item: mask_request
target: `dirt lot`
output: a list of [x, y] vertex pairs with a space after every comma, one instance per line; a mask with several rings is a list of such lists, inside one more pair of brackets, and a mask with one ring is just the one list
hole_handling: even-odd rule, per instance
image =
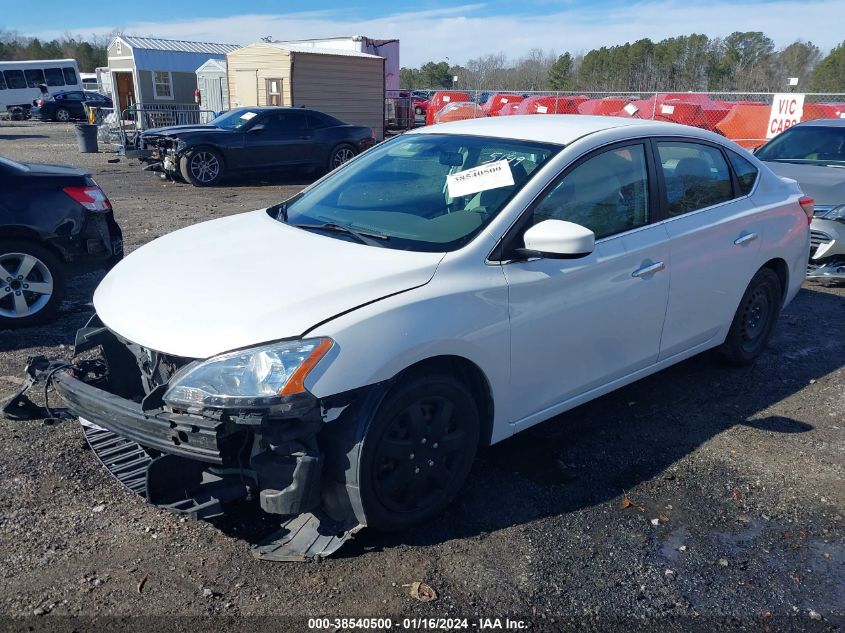
[[[521, 619], [534, 630], [555, 628], [560, 623], [626, 628], [660, 618], [660, 628], [834, 628], [845, 624], [845, 550], [842, 521], [845, 495], [845, 289], [808, 284], [783, 315], [770, 348], [753, 368], [726, 370], [706, 354], [641, 381], [486, 451], [478, 460], [462, 497], [440, 519], [394, 536], [364, 531], [333, 558], [317, 564], [277, 564], [252, 560], [245, 536], [254, 532], [233, 520], [213, 524], [184, 520], [146, 505], [111, 480], [87, 448], [78, 425], [0, 422], [0, 616], [31, 617], [28, 622], [5, 620], [1, 628], [66, 626], [57, 615], [108, 616], [279, 616], [265, 621], [277, 630], [304, 630], [304, 616], [470, 617], [470, 629], [479, 617]], [[210, 218], [267, 206], [296, 191], [302, 181], [236, 182], [209, 191], [163, 181], [115, 154], [79, 155], [70, 125], [25, 123], [0, 123], [0, 154], [19, 160], [69, 163], [88, 167], [111, 198], [129, 250], [175, 229]], [[48, 326], [0, 334], [0, 397], [11, 395], [28, 355], [67, 356], [74, 332], [90, 314], [86, 304], [100, 276], [93, 273], [73, 285], [58, 321]], [[419, 603], [409, 596], [408, 582], [427, 581], [440, 595], [435, 602]], [[144, 628], [160, 620], [129, 621]]]

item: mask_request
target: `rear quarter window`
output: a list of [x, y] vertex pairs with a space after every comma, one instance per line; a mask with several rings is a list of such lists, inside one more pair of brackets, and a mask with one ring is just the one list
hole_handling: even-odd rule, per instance
[[749, 195], [755, 184], [759, 174], [759, 170], [751, 162], [739, 155], [731, 151], [728, 151], [728, 156], [738, 180], [740, 191], [742, 195]]

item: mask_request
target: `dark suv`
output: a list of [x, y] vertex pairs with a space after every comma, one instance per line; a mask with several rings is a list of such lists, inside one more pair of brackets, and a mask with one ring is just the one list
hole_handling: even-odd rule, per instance
[[24, 326], [43, 322], [55, 315], [64, 294], [66, 277], [71, 274], [109, 268], [123, 257], [122, 233], [114, 219], [110, 201], [87, 172], [70, 166], [19, 163], [0, 157], [0, 329]]

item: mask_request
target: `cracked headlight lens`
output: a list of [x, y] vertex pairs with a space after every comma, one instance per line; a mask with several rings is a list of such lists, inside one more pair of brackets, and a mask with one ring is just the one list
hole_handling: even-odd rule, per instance
[[334, 342], [328, 338], [315, 338], [274, 344], [227, 353], [190, 366], [173, 377], [170, 387], [164, 396], [165, 402], [178, 408], [201, 407], [249, 407], [275, 404], [283, 397], [305, 392], [303, 381], [307, 375], [332, 346]]

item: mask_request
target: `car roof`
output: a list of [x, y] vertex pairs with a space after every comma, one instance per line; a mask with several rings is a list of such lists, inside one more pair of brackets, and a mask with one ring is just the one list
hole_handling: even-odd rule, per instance
[[[662, 134], [671, 135], [682, 135], [712, 140], [715, 135], [704, 130], [675, 123], [609, 116], [579, 115], [513, 115], [497, 117], [488, 117], [444, 123], [420, 128], [408, 133], [417, 134], [439, 133], [452, 134], [461, 134], [552, 143], [567, 145], [584, 136], [607, 129], [640, 128], [639, 133], [657, 136]], [[638, 133], [632, 130], [632, 136]]]
[[845, 118], [828, 118], [826, 119], [816, 119], [802, 122], [798, 125], [802, 127], [818, 126], [816, 127], [845, 127]]

